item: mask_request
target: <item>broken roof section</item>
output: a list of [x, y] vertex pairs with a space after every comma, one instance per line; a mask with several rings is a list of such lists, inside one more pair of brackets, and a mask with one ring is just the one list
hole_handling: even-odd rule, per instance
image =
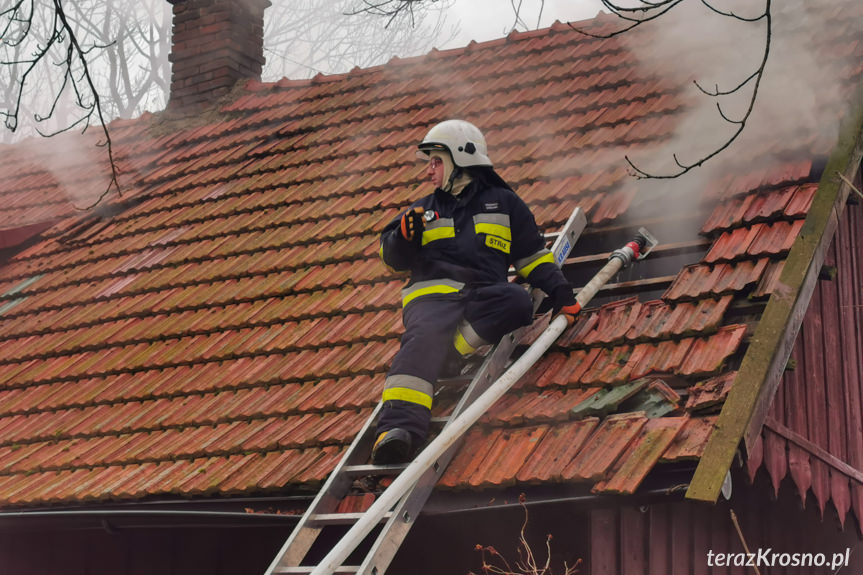
[[[588, 311], [472, 432], [441, 482], [441, 488], [464, 489], [571, 482], [602, 493], [633, 493], [656, 466], [698, 462], [787, 256], [816, 196], [823, 157], [831, 151], [820, 136], [768, 139], [755, 157], [727, 151], [732, 161], [680, 183], [641, 182], [630, 178], [622, 156], [667, 152], [695, 105], [678, 83], [664, 78], [634, 56], [629, 38], [593, 39], [560, 24], [548, 29], [310, 81], [252, 82], [217, 114], [180, 125], [155, 116], [116, 124], [113, 136], [126, 179], [123, 198], [107, 204], [104, 212], [66, 219], [0, 269], [0, 501], [6, 507], [163, 497], [252, 495], [313, 489], [331, 470], [376, 403], [401, 330], [398, 292], [403, 281], [377, 261], [377, 233], [404, 206], [426, 191], [412, 150], [430, 125], [452, 116], [470, 119], [485, 131], [496, 166], [531, 206], [541, 225], [553, 231], [580, 205], [591, 222], [565, 272], [578, 286], [618, 243], [646, 224], [666, 243], [640, 267], [624, 273], [605, 291], [605, 303]], [[854, 2], [796, 8], [782, 3], [787, 18], [817, 14], [835, 33], [813, 39], [812, 53], [847, 56], [850, 63], [827, 100], [837, 117], [861, 73], [863, 50], [853, 25]], [[32, 171], [3, 175], [3, 193], [56, 193], [65, 187], [48, 179], [48, 146], [32, 157]], [[608, 18], [598, 19], [590, 29], [610, 31]], [[436, 410], [449, 409], [445, 393]]]

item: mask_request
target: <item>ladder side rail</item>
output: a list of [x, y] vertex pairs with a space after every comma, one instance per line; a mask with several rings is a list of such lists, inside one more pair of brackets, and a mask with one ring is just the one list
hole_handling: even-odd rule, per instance
[[311, 547], [314, 543], [323, 527], [310, 525], [312, 516], [321, 513], [332, 512], [352, 485], [352, 478], [342, 471], [345, 467], [355, 463], [356, 455], [367, 436], [371, 431], [382, 405], [379, 403], [351, 444], [345, 454], [331, 473], [320, 490], [267, 570], [265, 575], [271, 575], [282, 571], [276, 571], [280, 567], [295, 566], [300, 564]]
[[[466, 431], [524, 375], [567, 328], [571, 320], [567, 316], [559, 315], [533, 343], [482, 396], [475, 401], [434, 439], [394, 481], [334, 547], [310, 575], [331, 575], [345, 560], [383, 515], [387, 513], [435, 462], [439, 456], [452, 446]], [[582, 309], [609, 278], [632, 260], [634, 250], [630, 249], [628, 255], [625, 249], [615, 251], [607, 265], [575, 296]]]
[[[461, 438], [437, 459], [417, 481], [413, 487], [399, 501], [392, 510], [392, 514], [372, 545], [357, 573], [361, 575], [382, 575], [396, 554], [401, 544], [438, 481], [452, 459], [461, 443]], [[485, 361], [460, 400], [450, 419], [454, 418], [488, 387], [504, 370], [510, 354], [515, 345], [514, 341], [501, 348], [499, 344]]]
[[[358, 571], [358, 575], [383, 575], [438, 481], [448, 466], [461, 444], [463, 436], [443, 453], [396, 505], [393, 509], [392, 515], [376, 539]], [[528, 328], [520, 328], [506, 336], [495, 346], [473, 378], [468, 388], [461, 397], [444, 429], [490, 387], [504, 372], [508, 361], [514, 349], [528, 332]], [[582, 210], [576, 207], [564, 226], [556, 235], [556, 239], [551, 249], [556, 265], [561, 266], [586, 226], [586, 219]], [[535, 311], [542, 299], [542, 292], [537, 288], [531, 288]]]
[[568, 323], [564, 316], [559, 316], [519, 359], [481, 396], [443, 430], [392, 483], [314, 570], [311, 575], [330, 575], [337, 569], [386, 512], [394, 506], [407, 490], [411, 488], [428, 469], [434, 465], [438, 458], [462, 436], [488, 409], [502, 395], [530, 368], [566, 328]]

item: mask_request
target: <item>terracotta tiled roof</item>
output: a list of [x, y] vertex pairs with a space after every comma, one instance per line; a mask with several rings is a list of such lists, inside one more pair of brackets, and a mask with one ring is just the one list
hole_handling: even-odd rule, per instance
[[[424, 191], [412, 148], [431, 124], [449, 117], [467, 117], [485, 130], [501, 173], [514, 184], [547, 230], [559, 226], [577, 204], [588, 212], [590, 227], [566, 273], [578, 278], [597, 262], [589, 256], [610, 249], [642, 223], [654, 225], [661, 239], [670, 214], [654, 214], [648, 223], [634, 208], [647, 189], [629, 176], [621, 155], [666, 144], [689, 104], [674, 85], [642, 70], [620, 38], [593, 40], [559, 24], [548, 29], [314, 80], [251, 84], [213, 116], [178, 125], [156, 115], [115, 125], [112, 133], [124, 176], [124, 196], [103, 203], [99, 211], [67, 218], [0, 269], [0, 500], [4, 507], [164, 496], [255, 494], [313, 488], [326, 476], [373, 409], [402, 329], [398, 293], [404, 279], [389, 273], [376, 257], [378, 232], [401, 208]], [[737, 169], [692, 191], [695, 225], [658, 256], [669, 263], [649, 289], [625, 283], [638, 277], [621, 276], [613, 290], [583, 316], [471, 433], [441, 482], [442, 488], [461, 489], [528, 483], [580, 482], [598, 492], [632, 493], [655, 466], [699, 458], [754, 326], [816, 192], [814, 158], [830, 152], [802, 142], [772, 142], [777, 152], [806, 152], [763, 169], [741, 161]], [[0, 178], [0, 197], [38, 197], [45, 207], [62, 191], [37, 157]], [[76, 166], [75, 180], [88, 197], [98, 197], [91, 166]], [[452, 397], [444, 392], [436, 410], [451, 409]], [[863, 62], [863, 47], [855, 40], [850, 52]], [[827, 7], [826, 15], [837, 20], [841, 9]], [[25, 205], [13, 217], [27, 220]], [[850, 87], [860, 69], [844, 78]]]

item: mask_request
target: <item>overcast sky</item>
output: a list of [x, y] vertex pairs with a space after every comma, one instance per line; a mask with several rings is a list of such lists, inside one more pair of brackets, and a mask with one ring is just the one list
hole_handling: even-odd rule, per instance
[[[460, 24], [460, 33], [458, 37], [439, 48], [453, 48], [465, 45], [472, 40], [480, 42], [504, 36], [511, 30], [514, 22], [514, 13], [508, 0], [456, 0], [455, 4], [449, 10], [448, 21]], [[556, 19], [563, 22], [581, 20], [594, 17], [602, 6], [600, 0], [545, 0], [539, 27], [550, 26]], [[522, 17], [529, 28], [536, 29], [541, 0], [522, 0]]]

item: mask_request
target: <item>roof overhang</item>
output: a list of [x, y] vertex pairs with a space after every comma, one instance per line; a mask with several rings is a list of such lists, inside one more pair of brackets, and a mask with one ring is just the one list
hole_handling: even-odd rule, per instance
[[757, 439], [791, 353], [828, 250], [839, 223], [851, 190], [849, 183], [857, 176], [863, 157], [863, 85], [858, 85], [850, 109], [840, 127], [839, 140], [827, 162], [809, 213], [802, 228], [789, 253], [777, 288], [771, 296], [754, 333], [749, 347], [686, 494], [689, 499], [716, 502], [741, 440], [749, 451]]
[[650, 473], [635, 493], [625, 494], [594, 492], [589, 484], [579, 483], [568, 483], [527, 485], [521, 484], [476, 490], [456, 490], [436, 489], [422, 510], [424, 516], [456, 517], [468, 514], [485, 513], [521, 507], [567, 506], [573, 509], [584, 510], [595, 508], [614, 508], [624, 506], [637, 506], [682, 500], [694, 467], [693, 461], [682, 464], [673, 464], [659, 467]]
[[137, 529], [218, 528], [230, 527], [235, 528], [293, 528], [311, 501], [313, 496], [288, 496], [221, 499], [177, 500], [159, 500], [42, 507], [31, 509], [16, 509], [0, 511], [0, 533], [43, 532], [49, 530], [105, 530], [109, 532], [122, 530]]

